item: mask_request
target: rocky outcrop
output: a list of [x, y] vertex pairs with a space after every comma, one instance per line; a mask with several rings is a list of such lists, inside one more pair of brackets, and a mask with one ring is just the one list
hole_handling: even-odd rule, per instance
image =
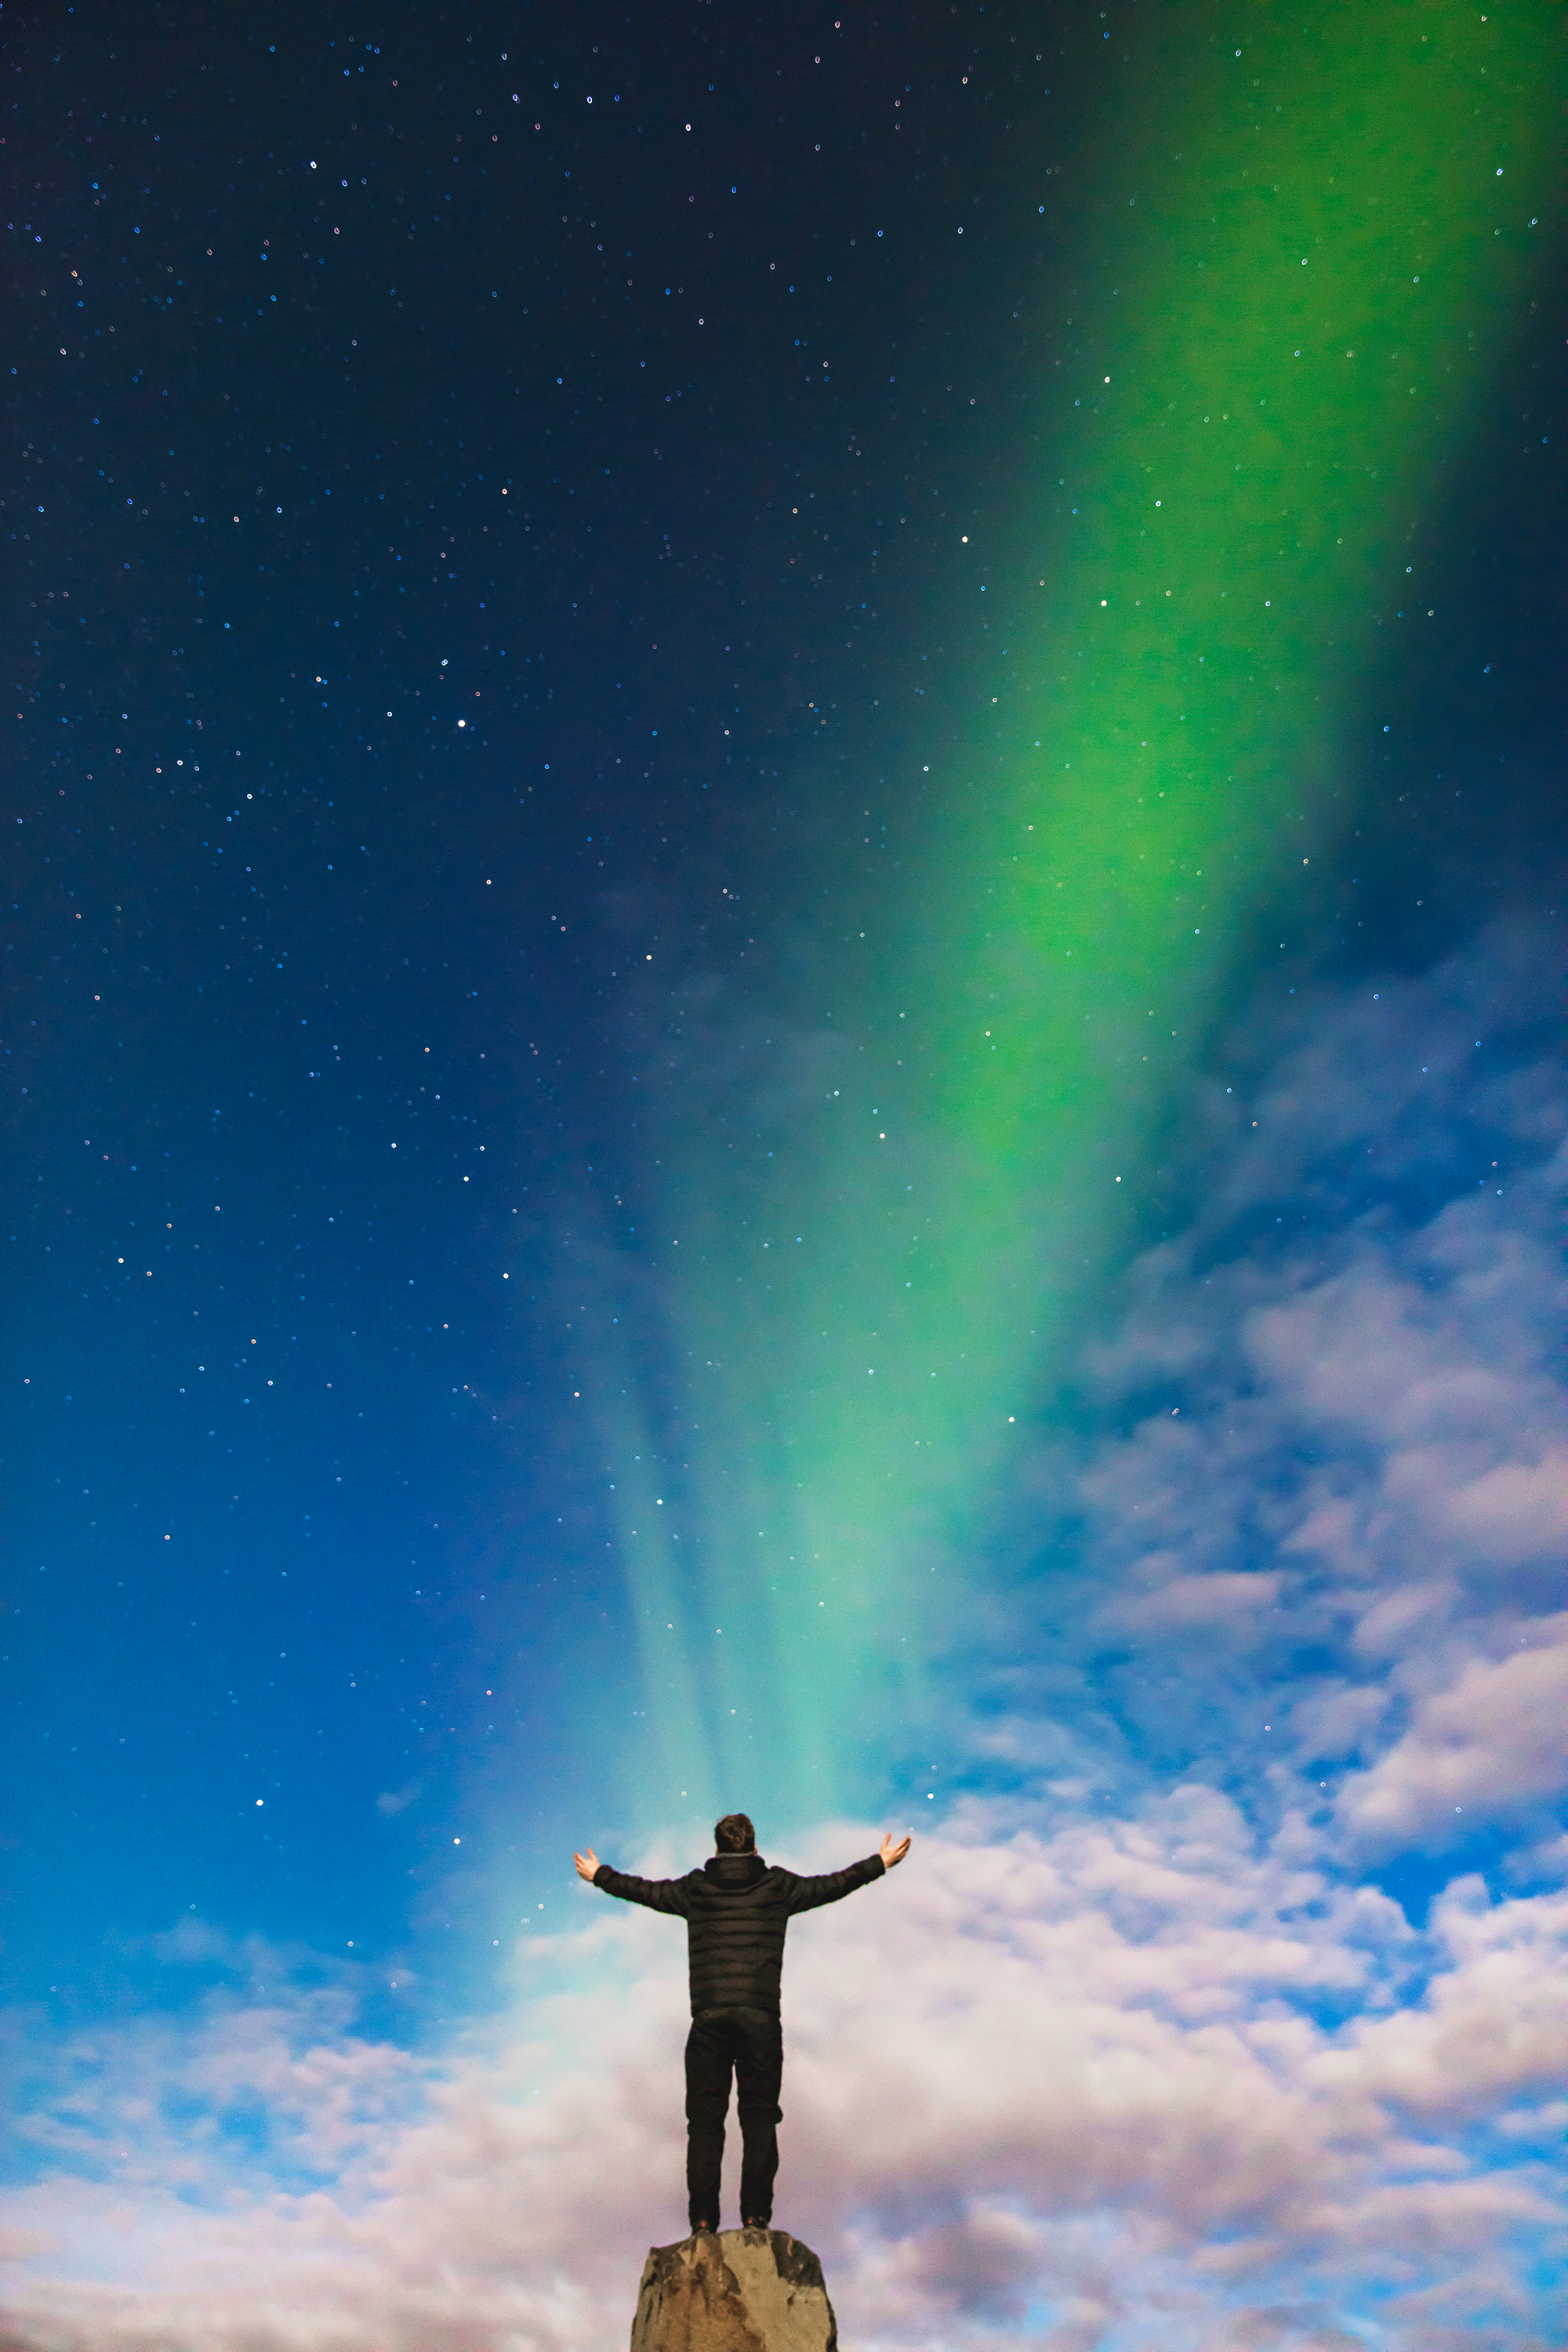
[[630, 2352], [837, 2352], [837, 2326], [818, 2257], [786, 2232], [761, 2228], [696, 2234], [676, 2244], [651, 2249], [643, 2272]]

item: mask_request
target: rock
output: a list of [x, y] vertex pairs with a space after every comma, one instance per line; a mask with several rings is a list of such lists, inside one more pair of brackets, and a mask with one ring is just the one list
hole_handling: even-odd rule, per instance
[[759, 2228], [696, 2234], [674, 2245], [651, 2248], [643, 2273], [629, 2352], [837, 2352], [837, 2324], [817, 2256], [786, 2232]]

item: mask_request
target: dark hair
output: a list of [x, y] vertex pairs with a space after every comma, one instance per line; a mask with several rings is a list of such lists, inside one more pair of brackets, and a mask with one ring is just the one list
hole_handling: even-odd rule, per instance
[[714, 1833], [716, 1850], [722, 1853], [744, 1853], [755, 1851], [755, 1832], [752, 1821], [744, 1813], [731, 1813], [721, 1818], [715, 1825]]

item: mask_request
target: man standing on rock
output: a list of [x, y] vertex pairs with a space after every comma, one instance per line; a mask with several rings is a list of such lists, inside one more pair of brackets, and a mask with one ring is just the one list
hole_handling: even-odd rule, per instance
[[781, 1978], [785, 1936], [790, 1916], [834, 1902], [882, 1875], [905, 1858], [911, 1840], [884, 1836], [879, 1853], [838, 1872], [806, 1878], [766, 1863], [756, 1853], [754, 1826], [745, 1814], [730, 1814], [715, 1824], [716, 1853], [702, 1867], [677, 1879], [650, 1881], [618, 1872], [600, 1862], [592, 1850], [574, 1855], [578, 1875], [610, 1895], [687, 1919], [692, 2022], [686, 2047], [689, 2217], [692, 2231], [718, 2230], [721, 2171], [732, 2072], [742, 2144], [741, 2210], [744, 2228], [770, 2226], [778, 2156], [776, 2129], [782, 2074]]

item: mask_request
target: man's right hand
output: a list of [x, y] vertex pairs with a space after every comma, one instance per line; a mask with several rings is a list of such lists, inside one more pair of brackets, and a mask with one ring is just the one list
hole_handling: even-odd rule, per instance
[[585, 1881], [592, 1884], [600, 1866], [599, 1859], [591, 1847], [584, 1853], [574, 1853], [574, 1858], [577, 1874]]
[[896, 1843], [890, 1833], [884, 1836], [879, 1852], [885, 1872], [889, 1870], [904, 1859], [910, 1849], [911, 1839], [907, 1833], [901, 1841]]

